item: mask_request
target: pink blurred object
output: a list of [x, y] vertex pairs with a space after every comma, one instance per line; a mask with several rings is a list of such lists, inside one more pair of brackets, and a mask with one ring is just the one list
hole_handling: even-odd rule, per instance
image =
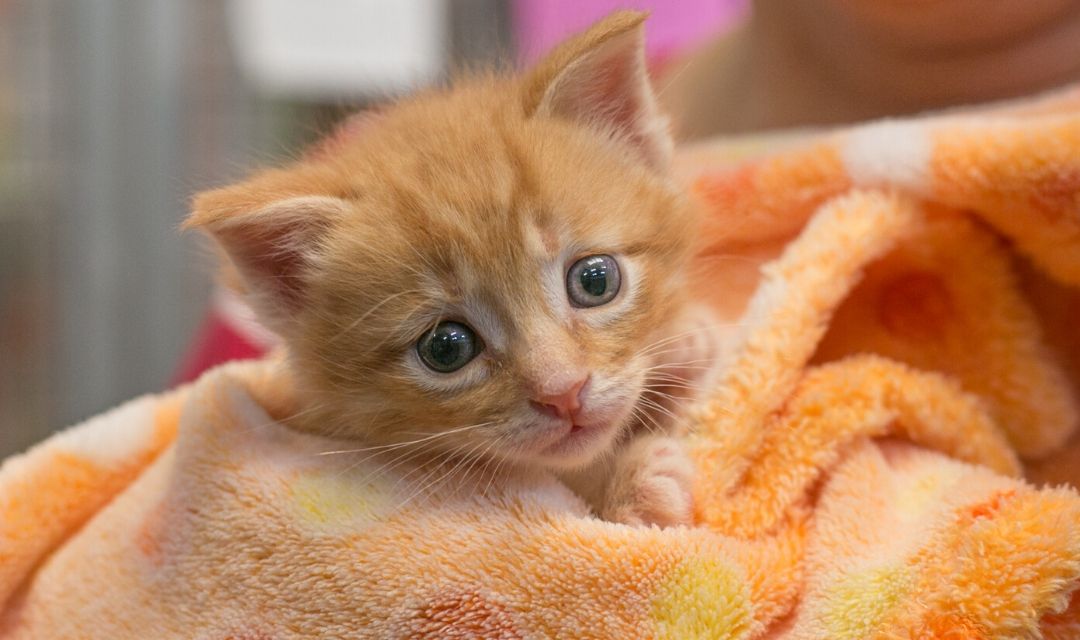
[[218, 287], [215, 291], [209, 308], [200, 328], [173, 377], [172, 385], [189, 382], [198, 378], [206, 370], [229, 361], [259, 358], [269, 352], [278, 343], [278, 338], [260, 325], [251, 309], [234, 293], [223, 287]]
[[648, 55], [651, 62], [661, 61], [670, 55], [732, 26], [749, 9], [747, 0], [516, 0], [513, 6], [513, 17], [521, 60], [526, 63], [534, 60], [569, 34], [579, 30], [616, 9], [637, 9], [650, 11], [652, 15], [647, 24]]

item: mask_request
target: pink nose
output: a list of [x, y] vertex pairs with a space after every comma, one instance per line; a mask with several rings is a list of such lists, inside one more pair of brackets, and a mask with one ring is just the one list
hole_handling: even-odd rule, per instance
[[572, 417], [574, 413], [581, 408], [581, 395], [588, 380], [587, 376], [574, 382], [560, 392], [548, 395], [537, 395], [529, 402], [532, 406], [542, 413], [561, 419]]

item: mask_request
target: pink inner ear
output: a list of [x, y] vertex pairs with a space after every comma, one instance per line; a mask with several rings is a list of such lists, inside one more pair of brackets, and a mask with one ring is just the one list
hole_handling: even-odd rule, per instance
[[239, 226], [221, 233], [219, 237], [232, 259], [247, 281], [251, 292], [261, 297], [268, 297], [286, 310], [294, 310], [300, 303], [302, 296], [302, 270], [306, 261], [303, 255], [301, 237], [305, 236], [304, 226], [311, 226], [310, 222], [294, 220], [285, 224], [263, 227], [257, 224]]
[[596, 86], [592, 96], [597, 103], [591, 107], [593, 113], [603, 113], [602, 119], [609, 123], [635, 146], [644, 149], [648, 148], [651, 143], [644, 134], [641, 119], [649, 113], [651, 105], [647, 103], [648, 94], [643, 90], [639, 83], [645, 81], [637, 76], [645, 72], [637, 67], [635, 56], [617, 55], [603, 61], [596, 79]]
[[596, 119], [615, 127], [620, 133], [631, 134], [639, 114], [645, 106], [635, 86], [636, 81], [633, 57], [616, 51], [616, 55], [607, 55], [600, 59], [583, 63], [589, 68], [582, 78], [568, 79], [572, 84], [562, 89], [567, 92], [561, 98], [560, 110], [571, 113], [578, 118]]
[[316, 250], [319, 239], [335, 219], [346, 210], [346, 205], [338, 199], [318, 196], [291, 198], [277, 202], [261, 210], [224, 219], [210, 229], [238, 269], [263, 321], [272, 325], [285, 319], [301, 306], [304, 296], [304, 274]]
[[637, 149], [647, 163], [656, 168], [665, 168], [670, 144], [664, 118], [658, 113], [645, 70], [639, 34], [625, 34], [581, 59], [564, 70], [549, 89], [546, 99], [547, 112], [614, 133]]

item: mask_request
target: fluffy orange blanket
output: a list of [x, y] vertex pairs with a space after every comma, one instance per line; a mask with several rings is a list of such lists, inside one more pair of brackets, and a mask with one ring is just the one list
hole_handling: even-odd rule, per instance
[[710, 208], [709, 246], [696, 275], [699, 289], [731, 323], [729, 360], [712, 399], [687, 416], [695, 427], [697, 526], [665, 530], [626, 527], [591, 519], [581, 502], [555, 482], [436, 483], [417, 501], [415, 469], [374, 469], [362, 456], [317, 456], [340, 445], [287, 431], [274, 418], [296, 410], [274, 360], [219, 368], [188, 388], [141, 399], [62, 433], [0, 468], [0, 636], [16, 638], [294, 638], [749, 638], [851, 640], [869, 638], [1080, 638], [1080, 524], [1078, 410], [1080, 371], [1080, 91], [1074, 91], [976, 113], [879, 123], [821, 137], [714, 144], [683, 151], [682, 170]]

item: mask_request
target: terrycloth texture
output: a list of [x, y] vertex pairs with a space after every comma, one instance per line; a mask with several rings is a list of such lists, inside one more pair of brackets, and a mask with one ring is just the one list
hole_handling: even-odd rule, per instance
[[878, 124], [795, 144], [782, 153], [722, 169], [735, 146], [686, 151], [683, 165], [711, 212], [699, 287], [731, 325], [729, 356], [712, 400], [692, 412], [698, 526], [665, 530], [627, 527], [594, 520], [576, 498], [552, 480], [492, 480], [490, 475], [382, 468], [366, 453], [318, 456], [343, 445], [289, 432], [275, 420], [298, 410], [274, 361], [227, 366], [178, 391], [139, 400], [57, 436], [0, 469], [0, 636], [24, 638], [294, 638], [764, 638], [783, 639], [1078, 638], [1080, 626], [1080, 498], [1072, 488], [1037, 488], [1019, 476], [1076, 484], [1080, 477], [1076, 373], [1080, 368], [1080, 91], [975, 115]]

